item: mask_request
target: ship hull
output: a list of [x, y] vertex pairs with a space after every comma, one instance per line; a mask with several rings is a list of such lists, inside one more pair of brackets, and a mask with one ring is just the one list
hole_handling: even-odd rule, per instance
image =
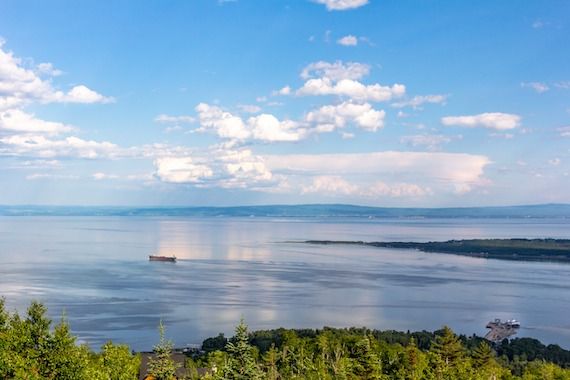
[[149, 261], [168, 262], [176, 262], [176, 257], [172, 256], [173, 257], [164, 256], [160, 256], [150, 255], [149, 257]]

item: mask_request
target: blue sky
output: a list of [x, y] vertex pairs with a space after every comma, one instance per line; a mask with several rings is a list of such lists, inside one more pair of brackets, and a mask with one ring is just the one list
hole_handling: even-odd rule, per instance
[[477, 2], [369, 0], [221, 1], [214, 0], [154, 2], [124, 1], [109, 3], [97, 1], [4, 1], [0, 5], [0, 204], [133, 205], [237, 205], [244, 204], [337, 202], [385, 206], [459, 206], [570, 202], [570, 4], [566, 1], [481, 1]]

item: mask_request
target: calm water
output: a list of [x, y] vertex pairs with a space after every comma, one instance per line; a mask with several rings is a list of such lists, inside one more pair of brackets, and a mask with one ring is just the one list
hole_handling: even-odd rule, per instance
[[[6, 297], [9, 308], [24, 310], [31, 299], [41, 300], [49, 306], [51, 318], [58, 319], [64, 310], [74, 332], [83, 340], [97, 347], [107, 339], [129, 343], [134, 349], [150, 349], [157, 340], [157, 326], [161, 317], [167, 326], [167, 334], [179, 346], [196, 343], [221, 331], [230, 335], [242, 315], [253, 330], [282, 327], [365, 326], [372, 328], [406, 330], [436, 329], [445, 324], [464, 334], [484, 334], [487, 321], [494, 318], [517, 318], [524, 324], [518, 336], [529, 336], [570, 349], [570, 264], [510, 262], [412, 251], [343, 246], [314, 246], [293, 242], [308, 239], [429, 241], [455, 238], [536, 237], [570, 238], [570, 220], [385, 220], [230, 218], [35, 217], [0, 217], [0, 295]], [[151, 253], [175, 255], [180, 259], [177, 263], [149, 263], [147, 256]]]

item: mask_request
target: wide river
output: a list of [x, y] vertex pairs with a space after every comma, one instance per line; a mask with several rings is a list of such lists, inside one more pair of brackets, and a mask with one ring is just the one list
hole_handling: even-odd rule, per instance
[[[474, 238], [546, 237], [570, 239], [570, 220], [422, 219], [328, 219], [120, 217], [0, 217], [0, 296], [5, 297], [9, 309], [24, 311], [31, 300], [40, 300], [48, 306], [50, 315], [56, 322], [64, 312], [74, 333], [95, 348], [108, 339], [129, 344], [136, 350], [149, 350], [158, 338], [157, 326], [161, 317], [167, 327], [167, 335], [179, 346], [199, 343], [205, 338], [223, 332], [229, 336], [242, 315], [252, 329], [366, 326], [370, 328], [405, 330], [435, 330], [446, 324], [459, 333], [484, 335], [487, 321], [496, 318], [521, 320], [522, 326], [518, 336], [529, 336], [570, 349], [570, 264], [514, 262], [403, 250], [350, 246], [319, 246], [299, 243], [307, 239], [386, 241], [421, 241]], [[177, 255], [178, 263], [148, 262], [148, 254]]]

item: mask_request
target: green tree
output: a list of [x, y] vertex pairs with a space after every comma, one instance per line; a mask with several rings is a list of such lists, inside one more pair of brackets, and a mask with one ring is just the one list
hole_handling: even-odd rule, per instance
[[477, 348], [475, 348], [472, 355], [475, 366], [480, 367], [484, 367], [493, 364], [494, 360], [494, 352], [490, 345], [484, 341], [482, 341]]
[[280, 357], [280, 351], [277, 350], [273, 344], [270, 349], [263, 355], [263, 361], [265, 369], [266, 375], [266, 380], [276, 380], [280, 377], [278, 369], [278, 364]]
[[435, 341], [432, 346], [431, 350], [440, 356], [446, 365], [453, 365], [456, 361], [464, 356], [464, 349], [462, 344], [458, 337], [454, 333], [448, 326], [444, 326], [441, 335], [437, 335]]
[[236, 329], [234, 338], [227, 344], [226, 349], [229, 356], [226, 365], [223, 369], [221, 375], [221, 379], [228, 380], [250, 380], [261, 379], [262, 374], [256, 362], [254, 355], [254, 349], [249, 343], [248, 327], [242, 318]]
[[151, 357], [148, 364], [148, 368], [149, 374], [153, 376], [157, 380], [172, 380], [179, 366], [172, 358], [173, 343], [165, 338], [165, 329], [161, 320], [159, 326], [159, 336], [160, 334], [159, 343], [153, 348], [154, 356]]
[[380, 360], [377, 354], [372, 350], [371, 343], [370, 337], [366, 336], [356, 343], [354, 355], [354, 373], [364, 379], [382, 379], [382, 368]]
[[102, 371], [105, 375], [105, 379], [112, 380], [132, 380], [137, 379], [140, 365], [140, 357], [137, 355], [133, 355], [127, 345], [116, 345], [109, 341], [102, 346], [100, 355], [99, 355]]

